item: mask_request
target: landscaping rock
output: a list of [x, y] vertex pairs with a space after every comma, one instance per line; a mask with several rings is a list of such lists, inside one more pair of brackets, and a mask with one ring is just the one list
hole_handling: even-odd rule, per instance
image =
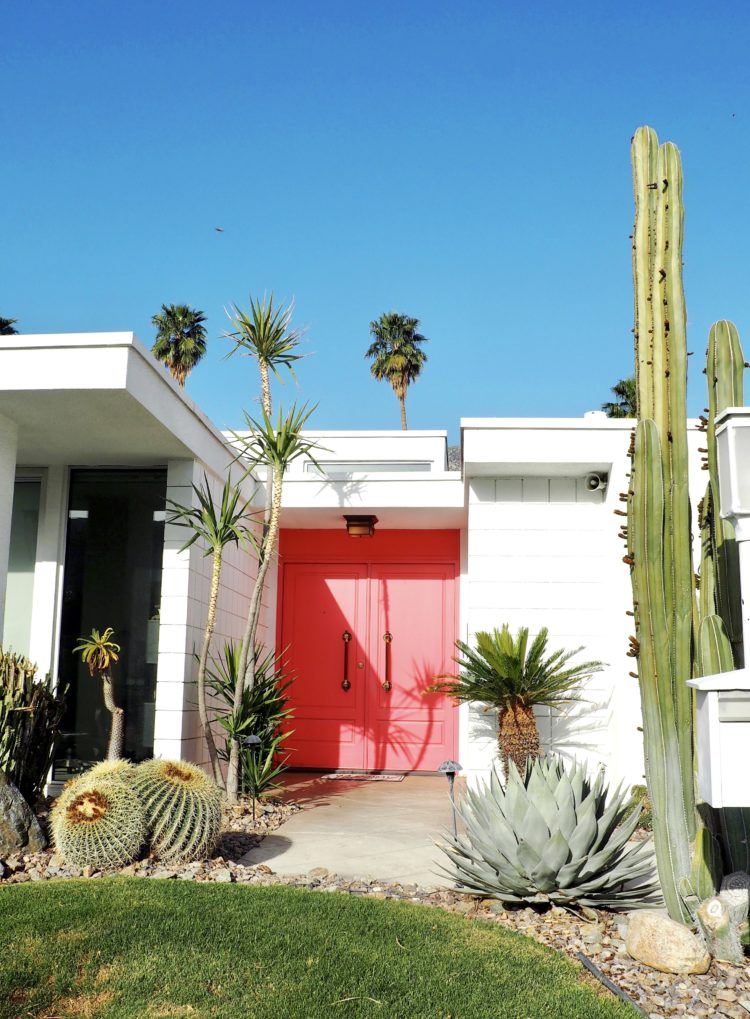
[[625, 940], [626, 949], [632, 957], [660, 972], [680, 974], [702, 974], [708, 971], [711, 959], [703, 943], [688, 927], [673, 920], [661, 912], [654, 910], [638, 910], [630, 913]]
[[20, 851], [38, 852], [45, 848], [46, 840], [38, 821], [28, 804], [19, 791], [7, 778], [4, 773], [0, 771], [0, 858], [5, 858]]

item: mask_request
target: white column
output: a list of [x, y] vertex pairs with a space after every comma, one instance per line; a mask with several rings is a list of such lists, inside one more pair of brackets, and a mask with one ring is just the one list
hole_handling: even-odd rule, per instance
[[40, 676], [49, 672], [56, 678], [59, 646], [59, 623], [62, 573], [64, 564], [68, 479], [67, 467], [57, 465], [47, 468], [42, 477], [42, 482], [32, 606], [29, 657], [37, 666]]
[[750, 518], [744, 515], [729, 517], [730, 521], [734, 526], [739, 555], [742, 613], [744, 666], [750, 665]]
[[11, 524], [15, 479], [17, 448], [17, 429], [14, 423], [0, 416], [0, 641], [1, 643], [4, 617]]

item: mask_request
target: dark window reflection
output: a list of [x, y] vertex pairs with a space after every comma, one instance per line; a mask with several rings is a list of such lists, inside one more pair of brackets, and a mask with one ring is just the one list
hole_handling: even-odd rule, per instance
[[125, 755], [137, 761], [153, 754], [153, 740], [166, 479], [165, 470], [72, 470], [71, 474], [61, 628], [59, 674], [62, 684], [69, 686], [67, 709], [56, 757], [55, 779], [61, 779], [106, 756], [110, 718], [103, 702], [101, 684], [89, 676], [88, 670], [72, 652], [79, 636], [111, 625], [122, 650], [119, 664], [114, 671], [117, 701], [126, 711]]

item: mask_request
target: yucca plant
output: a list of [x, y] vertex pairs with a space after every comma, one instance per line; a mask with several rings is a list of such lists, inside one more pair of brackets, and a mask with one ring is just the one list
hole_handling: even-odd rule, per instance
[[[234, 700], [241, 655], [241, 645], [231, 641], [225, 643], [222, 655], [211, 659], [209, 664], [207, 683], [218, 701], [226, 704], [226, 711], [220, 712], [217, 719], [226, 732], [225, 746], [217, 752], [224, 761], [229, 759], [231, 740], [236, 739], [240, 747], [240, 790], [255, 799], [277, 787], [279, 778], [286, 769], [286, 756], [283, 744], [291, 732], [283, 730], [283, 724], [293, 715], [288, 703], [288, 691], [292, 681], [285, 674], [282, 667], [282, 654], [272, 651], [264, 653], [258, 645], [255, 652], [255, 682], [252, 688], [245, 687], [240, 708], [235, 712]], [[259, 743], [253, 748], [247, 741], [247, 737], [257, 737]]]
[[495, 768], [485, 785], [463, 792], [458, 810], [466, 832], [455, 836], [447, 832], [442, 848], [456, 869], [444, 868], [463, 891], [512, 903], [526, 902], [622, 909], [642, 908], [662, 903], [651, 842], [628, 843], [639, 822], [640, 809], [629, 814], [629, 799], [621, 786], [609, 795], [601, 770], [592, 783], [581, 763], [566, 764], [561, 758], [550, 756], [529, 761], [522, 775], [512, 768], [504, 786]]
[[186, 506], [168, 499], [168, 522], [188, 529], [193, 532], [180, 551], [187, 549], [200, 539], [202, 543], [204, 556], [211, 557], [212, 563], [210, 587], [202, 647], [198, 660], [197, 683], [197, 703], [199, 718], [209, 754], [209, 760], [214, 780], [222, 787], [224, 782], [206, 700], [206, 672], [211, 643], [215, 628], [224, 551], [227, 546], [249, 543], [258, 547], [249, 525], [249, 502], [242, 499], [240, 487], [228, 477], [223, 486], [220, 503], [214, 499], [206, 473], [201, 486], [192, 485], [196, 505]]
[[548, 629], [543, 627], [529, 645], [529, 629], [522, 626], [514, 637], [505, 623], [501, 629], [475, 634], [475, 648], [460, 640], [455, 643], [460, 654], [454, 658], [460, 671], [458, 676], [440, 676], [431, 689], [445, 694], [459, 702], [478, 702], [498, 711], [498, 740], [500, 756], [506, 772], [511, 760], [523, 773], [528, 759], [540, 755], [539, 733], [534, 713], [534, 706], [560, 707], [579, 698], [578, 688], [585, 679], [602, 668], [602, 662], [593, 660], [569, 665], [571, 659], [581, 651], [580, 647], [571, 651], [558, 650], [547, 655]]
[[111, 639], [114, 635], [114, 630], [108, 626], [103, 632], [93, 628], [90, 635], [79, 637], [78, 643], [72, 652], [80, 654], [83, 662], [87, 665], [92, 678], [97, 677], [101, 680], [105, 705], [112, 717], [107, 757], [110, 761], [122, 757], [124, 741], [124, 710], [115, 702], [112, 668], [119, 660], [120, 646]]

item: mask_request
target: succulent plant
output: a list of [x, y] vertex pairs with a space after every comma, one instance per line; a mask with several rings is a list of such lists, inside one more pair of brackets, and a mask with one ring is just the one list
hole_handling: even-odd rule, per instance
[[89, 769], [76, 781], [93, 779], [98, 780], [105, 778], [118, 780], [127, 784], [132, 785], [135, 772], [135, 765], [123, 758], [113, 759], [106, 759], [98, 762]]
[[184, 862], [203, 858], [212, 850], [219, 836], [221, 825], [222, 794], [213, 780], [199, 767], [189, 762], [154, 759], [143, 762], [135, 768], [132, 784], [142, 801], [153, 850], [164, 860]]
[[95, 778], [87, 774], [67, 784], [55, 803], [51, 816], [52, 835], [56, 849], [67, 863], [81, 867], [111, 868], [127, 864], [135, 858], [146, 840], [146, 825], [143, 807], [138, 794], [125, 783], [114, 777]]
[[601, 772], [592, 783], [581, 763], [566, 764], [561, 758], [550, 756], [528, 762], [524, 777], [512, 768], [504, 787], [495, 768], [484, 785], [464, 792], [458, 809], [466, 832], [447, 836], [442, 848], [456, 868], [444, 868], [465, 891], [510, 902], [545, 902], [628, 909], [654, 905], [661, 901], [650, 841], [628, 844], [639, 820], [640, 809], [628, 814], [631, 804], [621, 787], [609, 795]]

